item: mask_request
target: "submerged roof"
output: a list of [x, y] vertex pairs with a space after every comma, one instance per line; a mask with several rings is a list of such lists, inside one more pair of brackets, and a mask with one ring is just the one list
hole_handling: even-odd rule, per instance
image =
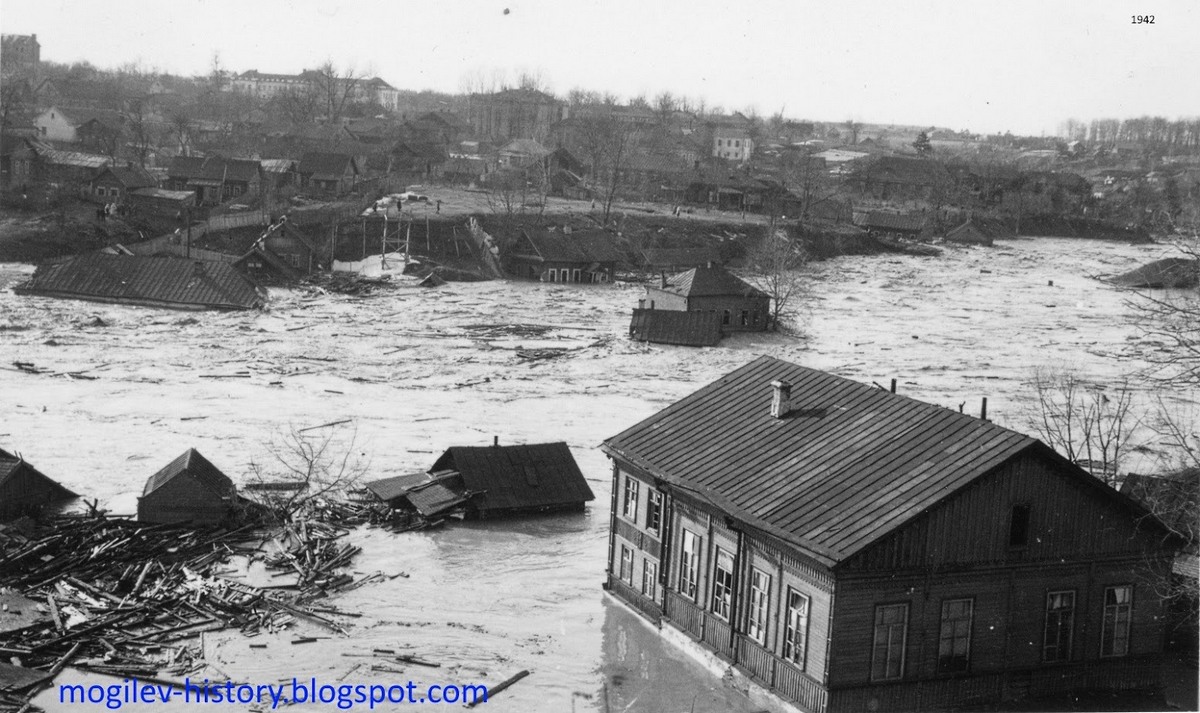
[[711, 310], [695, 311], [663, 310], [635, 308], [632, 316], [630, 332], [634, 339], [653, 343], [689, 346], [713, 346], [720, 342], [722, 335], [720, 313]]
[[481, 512], [500, 510], [548, 507], [583, 503], [595, 499], [565, 442], [508, 446], [450, 447], [435, 463], [430, 471], [454, 470], [461, 474], [464, 488], [473, 493], [481, 493], [472, 499], [473, 508]]
[[22, 472], [32, 475], [36, 479], [44, 480], [48, 485], [48, 490], [51, 494], [50, 498], [54, 501], [74, 498], [78, 495], [39, 471], [29, 463], [19, 456], [0, 449], [0, 488], [4, 487], [7, 482]]
[[232, 481], [194, 448], [190, 448], [148, 479], [145, 485], [142, 497], [147, 496], [175, 478], [186, 475], [212, 492], [216, 496], [224, 498], [234, 495], [235, 486]]
[[[607, 453], [690, 491], [751, 524], [796, 545], [827, 565], [843, 561], [1027, 448], [1039, 445], [1036, 440], [981, 419], [764, 355], [604, 442]], [[782, 419], [771, 417], [772, 383], [778, 379], [791, 384], [792, 410]]]
[[568, 233], [548, 232], [533, 230], [523, 231], [540, 257], [547, 262], [588, 263], [620, 262], [624, 257], [617, 248], [612, 235], [605, 231], [597, 229]]
[[264, 297], [256, 285], [228, 264], [194, 260], [170, 256], [135, 256], [92, 253], [60, 263], [39, 266], [29, 281], [17, 287], [15, 291], [22, 294], [160, 305], [166, 307], [228, 309], [247, 309], [259, 307], [264, 303]]
[[666, 286], [653, 286], [654, 289], [690, 297], [732, 296], [745, 297], [769, 297], [766, 293], [756, 288], [719, 265], [697, 267], [668, 278]]

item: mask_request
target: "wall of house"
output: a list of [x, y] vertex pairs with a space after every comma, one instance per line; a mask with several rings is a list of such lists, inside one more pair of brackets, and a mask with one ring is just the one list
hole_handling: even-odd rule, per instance
[[687, 311], [688, 307], [687, 298], [678, 294], [657, 288], [647, 286], [644, 308], [653, 309], [679, 311]]
[[36, 510], [61, 499], [64, 493], [63, 489], [56, 484], [33, 472], [26, 466], [19, 466], [19, 470], [0, 484], [0, 520], [13, 518], [25, 513]]
[[185, 474], [174, 478], [147, 496], [138, 499], [138, 521], [157, 523], [177, 523], [190, 521], [197, 524], [218, 524], [229, 515], [230, 505], [215, 494]]
[[52, 108], [37, 116], [34, 121], [34, 125], [38, 129], [39, 137], [44, 140], [54, 141], [75, 142], [77, 137], [74, 121], [65, 116], [56, 108]]
[[755, 331], [765, 331], [769, 325], [769, 298], [726, 296], [715, 296], [713, 297], [692, 297], [688, 299], [688, 310], [693, 311], [716, 311], [722, 314], [722, 330], [728, 332]]

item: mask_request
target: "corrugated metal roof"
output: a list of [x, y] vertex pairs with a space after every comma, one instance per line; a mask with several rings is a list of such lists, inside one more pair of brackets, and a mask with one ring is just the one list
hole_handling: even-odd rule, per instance
[[565, 442], [556, 443], [478, 447], [450, 447], [435, 463], [431, 471], [454, 470], [462, 475], [464, 488], [473, 493], [481, 493], [472, 499], [473, 507], [481, 512], [498, 510], [534, 508], [579, 504], [595, 499]]
[[721, 326], [721, 315], [714, 311], [683, 311], [634, 308], [630, 330], [632, 337], [637, 340], [655, 343], [691, 346], [715, 346], [722, 337]]
[[718, 264], [711, 267], [698, 267], [668, 278], [666, 287], [657, 287], [653, 288], [689, 297], [731, 296], [744, 297], [767, 297], [767, 294], [732, 274]]
[[234, 495], [235, 487], [232, 481], [194, 448], [190, 448], [148, 479], [145, 485], [142, 498], [147, 496], [174, 478], [186, 474], [221, 498]]
[[[730, 513], [791, 542], [830, 565], [843, 561], [1038, 441], [976, 418], [771, 357], [760, 357], [605, 442], [605, 451], [716, 503]], [[775, 379], [791, 383], [793, 409], [783, 420], [771, 417], [770, 407]]]
[[30, 280], [16, 288], [17, 293], [47, 296], [157, 304], [167, 307], [230, 309], [247, 309], [259, 307], [264, 303], [264, 296], [256, 285], [228, 264], [191, 260], [170, 256], [133, 256], [93, 253], [60, 263], [40, 266]]

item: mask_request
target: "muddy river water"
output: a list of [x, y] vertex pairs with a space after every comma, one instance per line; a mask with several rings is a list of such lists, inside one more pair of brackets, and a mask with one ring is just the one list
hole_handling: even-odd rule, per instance
[[[8, 289], [33, 271], [31, 266], [0, 264], [0, 447], [18, 450], [40, 470], [118, 512], [129, 512], [146, 478], [188, 447], [195, 447], [237, 481], [266, 456], [265, 444], [282, 431], [353, 418], [356, 448], [373, 479], [425, 469], [446, 446], [564, 440], [570, 445], [597, 498], [584, 514], [458, 525], [430, 532], [397, 534], [363, 528], [350, 535], [363, 549], [351, 572], [406, 574], [339, 595], [330, 604], [363, 615], [348, 622], [350, 635], [294, 646], [297, 632], [323, 637], [329, 633], [302, 623], [291, 631], [247, 640], [234, 631], [205, 636], [206, 655], [217, 669], [240, 681], [266, 683], [309, 677], [343, 683], [494, 684], [525, 668], [533, 673], [479, 709], [493, 711], [749, 711], [749, 702], [656, 638], [643, 623], [602, 595], [610, 467], [597, 445], [605, 439], [759, 354], [770, 354], [868, 383], [898, 380], [900, 390], [914, 397], [975, 413], [986, 396], [991, 419], [1022, 430], [1030, 369], [1036, 364], [1069, 364], [1098, 383], [1112, 382], [1140, 366], [1138, 332], [1128, 319], [1127, 297], [1091, 276], [1117, 273], [1169, 254], [1168, 248], [1076, 240], [1009, 240], [994, 248], [950, 249], [939, 259], [904, 256], [845, 257], [814, 266], [812, 298], [799, 311], [807, 338], [773, 334], [737, 336], [707, 350], [640, 345], [624, 338], [640, 287], [494, 283], [452, 284], [432, 290], [409, 288], [363, 298], [276, 290], [269, 310], [261, 313], [192, 313], [17, 296]], [[370, 649], [388, 647], [441, 663], [441, 668], [393, 665], [400, 673], [370, 670]], [[532, 361], [518, 357], [517, 349], [567, 348], [562, 357]], [[170, 710], [239, 709], [243, 706], [172, 704]], [[12, 361], [30, 362], [48, 372], [34, 375], [11, 368]], [[79, 710], [57, 704], [52, 690], [38, 701], [49, 710]], [[511, 324], [551, 326], [548, 331], [496, 329]], [[395, 705], [396, 710], [439, 710], [446, 705]], [[336, 710], [300, 703], [289, 710]]]

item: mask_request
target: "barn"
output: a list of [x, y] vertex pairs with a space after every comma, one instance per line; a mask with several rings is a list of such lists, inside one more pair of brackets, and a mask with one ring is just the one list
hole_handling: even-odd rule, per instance
[[69, 490], [43, 474], [17, 454], [0, 449], [0, 521], [11, 519], [25, 515], [35, 515], [45, 507], [76, 498], [77, 494]]
[[189, 523], [199, 525], [213, 525], [225, 522], [236, 513], [239, 500], [234, 484], [227, 476], [192, 447], [148, 479], [142, 495], [138, 500], [138, 521], [155, 523]]

